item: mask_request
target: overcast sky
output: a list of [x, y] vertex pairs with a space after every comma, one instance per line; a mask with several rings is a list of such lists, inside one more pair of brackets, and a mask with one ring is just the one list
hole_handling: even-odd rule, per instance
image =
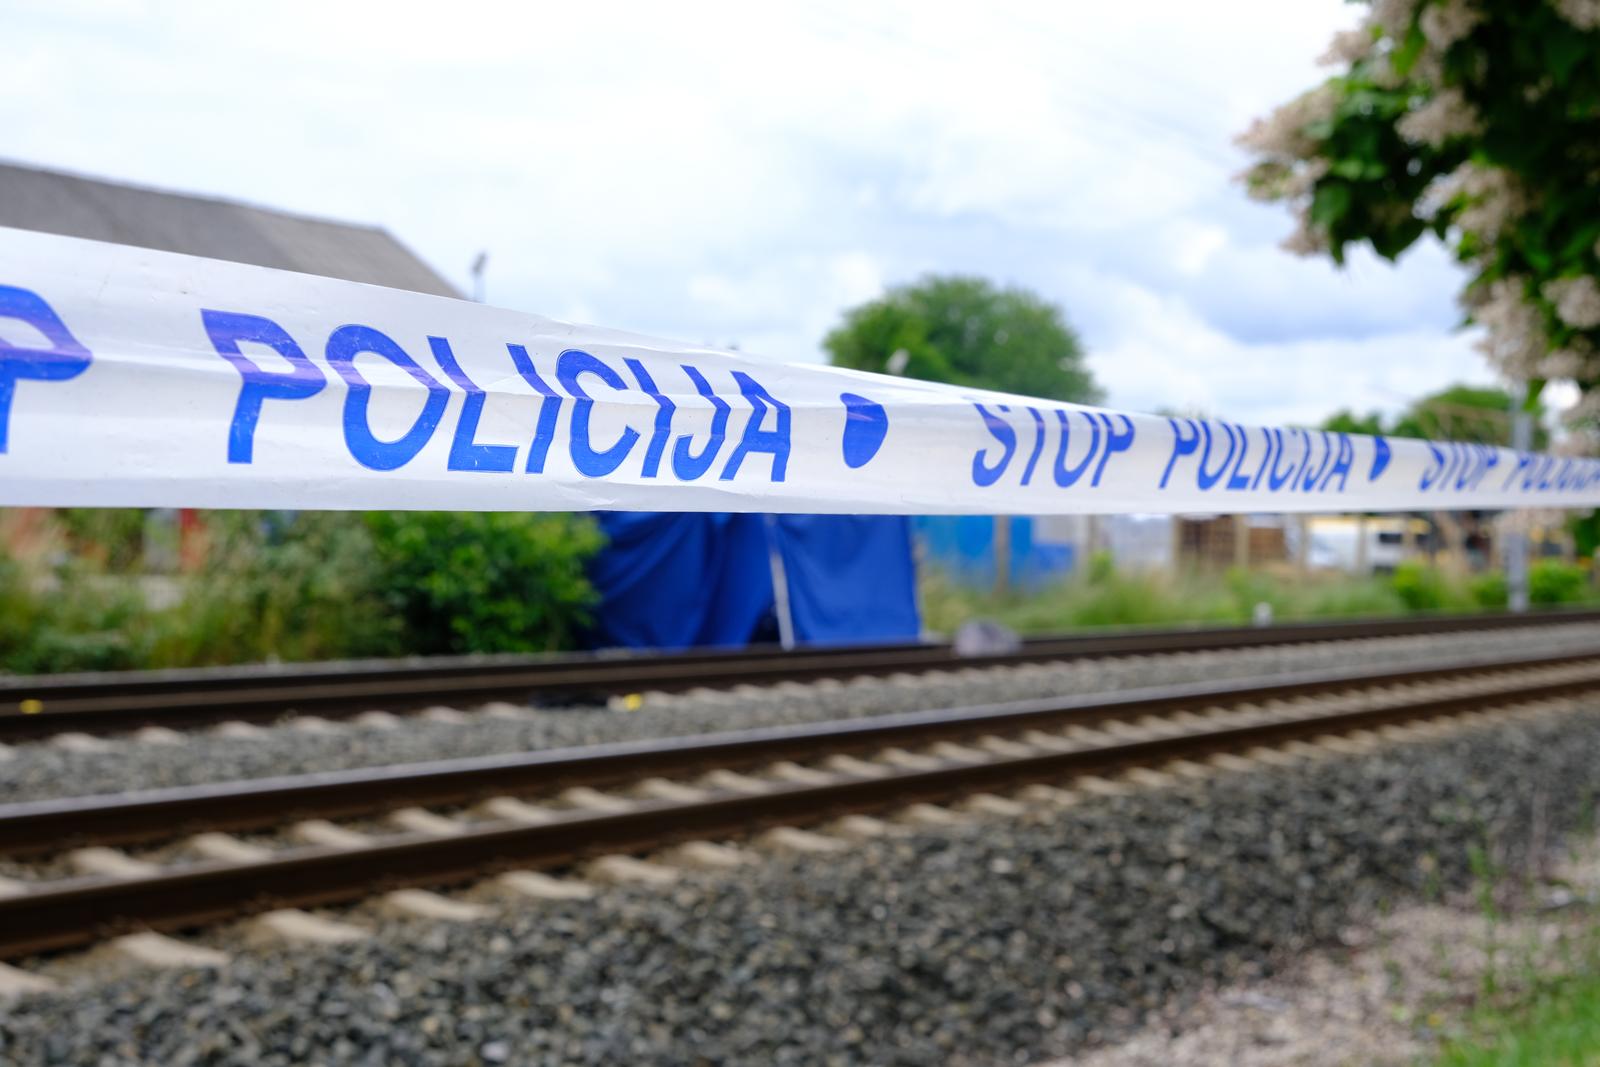
[[1252, 118], [1311, 84], [1326, 40], [1362, 10], [1336, 0], [946, 5], [819, 2], [777, 14], [769, 4], [435, 4], [277, 3], [273, 5], [26, 1], [0, 14], [7, 58], [0, 66], [0, 157], [387, 227], [465, 290], [472, 257], [489, 250], [488, 300], [504, 306], [794, 360], [821, 360], [820, 339], [846, 307], [927, 272], [971, 272], [1033, 288], [1066, 309], [1114, 406], [1175, 407], [1258, 422], [1318, 420], [1336, 407], [1395, 409], [1417, 394], [1460, 380], [1493, 380], [1457, 323], [1458, 271], [1439, 247], [1417, 248], [1397, 267], [1360, 255], [1343, 271], [1277, 249], [1291, 222], [1283, 209], [1249, 203], [1230, 177], [1245, 164], [1231, 140]]

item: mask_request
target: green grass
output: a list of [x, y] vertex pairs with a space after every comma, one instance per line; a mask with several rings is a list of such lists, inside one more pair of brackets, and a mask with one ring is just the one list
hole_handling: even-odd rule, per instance
[[1600, 1064], [1600, 973], [1592, 971], [1549, 980], [1521, 1003], [1477, 1011], [1467, 1023], [1472, 1036], [1450, 1044], [1434, 1063], [1434, 1067], [1528, 1067], [1550, 1065], [1562, 1067], [1586, 1067]]
[[[1176, 574], [1160, 571], [1121, 571], [1099, 556], [1069, 579], [1043, 589], [1003, 594], [963, 586], [930, 566], [920, 568], [921, 602], [925, 628], [948, 634], [967, 620], [987, 617], [1025, 635], [1098, 627], [1249, 624], [1259, 603], [1270, 605], [1274, 621], [1490, 610], [1504, 610], [1504, 582], [1497, 575], [1455, 576], [1411, 562], [1390, 576], [1362, 578], [1330, 573], [1298, 574], [1288, 570], [1237, 570]], [[1536, 604], [1594, 602], [1595, 591], [1575, 565], [1538, 565], [1549, 591], [1535, 581]]]
[[1159, 572], [1102, 571], [1027, 593], [996, 594], [959, 585], [931, 568], [925, 568], [921, 585], [921, 602], [926, 628], [947, 634], [971, 618], [990, 618], [1026, 635], [1084, 628], [1116, 626], [1163, 626], [1189, 623], [1240, 624], [1251, 622], [1257, 603], [1271, 604], [1275, 620], [1395, 615], [1407, 612], [1407, 605], [1386, 580], [1280, 576], [1254, 572], [1178, 575]]

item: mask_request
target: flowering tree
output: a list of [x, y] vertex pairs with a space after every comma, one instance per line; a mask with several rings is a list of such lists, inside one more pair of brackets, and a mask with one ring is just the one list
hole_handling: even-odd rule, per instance
[[1243, 177], [1254, 197], [1289, 203], [1300, 223], [1284, 246], [1303, 255], [1325, 253], [1342, 264], [1348, 246], [1364, 242], [1391, 260], [1429, 231], [1442, 238], [1470, 272], [1461, 299], [1471, 319], [1485, 328], [1484, 351], [1504, 374], [1538, 391], [1548, 379], [1573, 379], [1584, 393], [1573, 417], [1593, 423], [1600, 409], [1600, 0], [1373, 0], [1361, 28], [1338, 35], [1323, 61], [1339, 69], [1333, 77], [1256, 123], [1239, 139], [1258, 159]]

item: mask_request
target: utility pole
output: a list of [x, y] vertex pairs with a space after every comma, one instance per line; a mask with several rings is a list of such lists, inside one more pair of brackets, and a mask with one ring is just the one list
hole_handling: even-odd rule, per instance
[[[1527, 612], [1529, 605], [1527, 536], [1520, 516], [1513, 511], [1504, 542], [1504, 567], [1507, 584], [1509, 609], [1514, 612]], [[1529, 410], [1531, 397], [1525, 394], [1524, 401], [1513, 414], [1511, 440], [1512, 448], [1520, 453], [1530, 451], [1533, 444], [1533, 418]]]
[[470, 267], [470, 272], [473, 279], [473, 301], [480, 303], [485, 302], [485, 289], [484, 278], [487, 262], [487, 251], [480, 251], [473, 261]]

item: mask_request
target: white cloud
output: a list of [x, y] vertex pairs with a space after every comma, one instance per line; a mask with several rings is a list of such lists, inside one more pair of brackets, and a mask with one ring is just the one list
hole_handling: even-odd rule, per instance
[[1490, 382], [1494, 378], [1484, 359], [1472, 348], [1472, 335], [1431, 330], [1398, 330], [1357, 339], [1333, 337], [1246, 343], [1215, 329], [1176, 300], [1130, 285], [1117, 285], [1099, 294], [1127, 327], [1114, 342], [1094, 350], [1090, 363], [1099, 379], [1127, 406], [1142, 410], [1174, 409], [1254, 422], [1316, 424], [1342, 406], [1361, 412], [1377, 409], [1393, 413], [1418, 396], [1455, 381]]

